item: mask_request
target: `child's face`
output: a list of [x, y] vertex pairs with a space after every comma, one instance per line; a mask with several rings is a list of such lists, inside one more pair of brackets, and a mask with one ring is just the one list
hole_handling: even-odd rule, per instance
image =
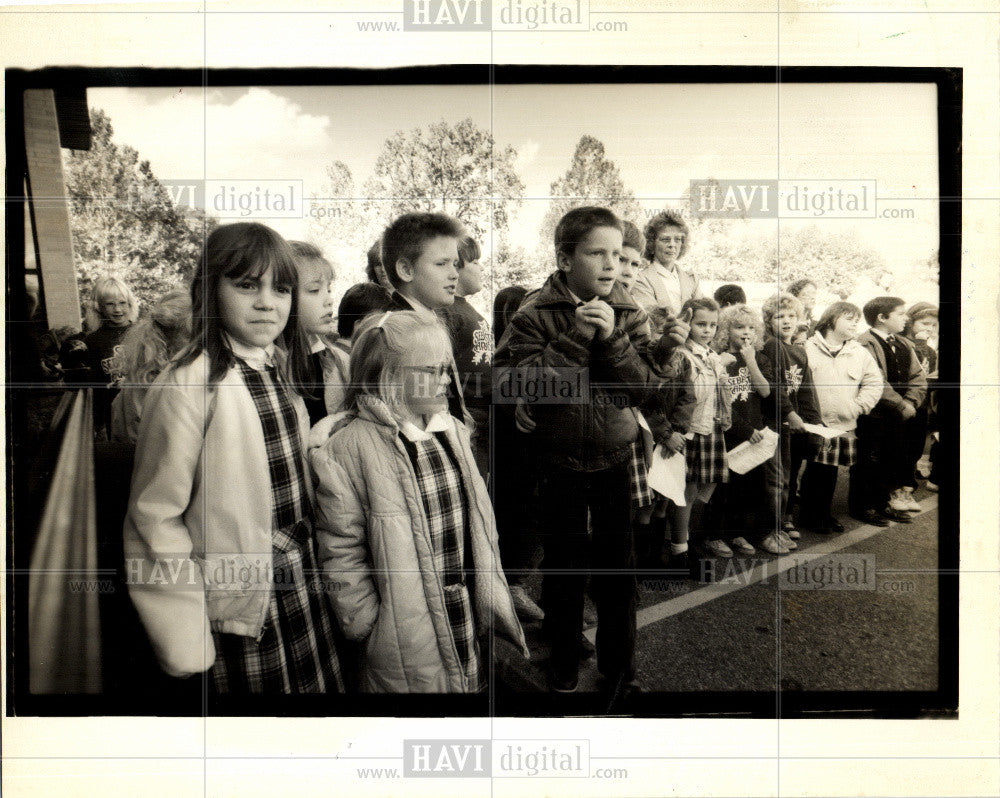
[[457, 239], [450, 237], [440, 236], [426, 241], [420, 255], [414, 260], [400, 259], [397, 265], [397, 272], [404, 282], [401, 291], [405, 296], [410, 296], [432, 310], [448, 306], [454, 303], [459, 275], [458, 264]]
[[654, 242], [654, 257], [657, 262], [666, 265], [670, 265], [679, 257], [684, 241], [684, 232], [676, 226], [669, 225], [660, 230]]
[[324, 335], [333, 333], [336, 329], [332, 297], [333, 276], [328, 270], [300, 264], [300, 281], [297, 289], [298, 313], [303, 330], [310, 335]]
[[291, 310], [293, 285], [275, 285], [273, 269], [268, 269], [259, 279], [249, 277], [231, 278], [223, 276], [219, 283], [218, 301], [223, 329], [235, 340], [252, 347], [265, 347], [275, 341], [285, 328]]
[[914, 337], [918, 340], [929, 340], [937, 338], [939, 326], [938, 318], [929, 316], [916, 320], [913, 324], [913, 331]]
[[773, 316], [771, 324], [771, 332], [787, 344], [795, 334], [798, 324], [798, 315], [793, 311], [779, 309]]
[[115, 290], [101, 298], [98, 304], [99, 313], [102, 318], [104, 323], [113, 327], [120, 327], [128, 325], [128, 321], [129, 304], [126, 298], [122, 295], [120, 291]]
[[630, 291], [636, 279], [641, 268], [642, 262], [641, 254], [635, 248], [627, 246], [623, 246], [621, 250], [619, 280], [626, 289]]
[[838, 318], [831, 331], [836, 339], [842, 342], [856, 338], [859, 317], [844, 315]]
[[620, 260], [622, 245], [622, 233], [614, 227], [595, 227], [578, 243], [572, 255], [559, 254], [559, 266], [566, 274], [567, 282], [571, 291], [585, 301], [598, 297], [603, 298], [609, 296], [620, 273]]
[[456, 294], [463, 297], [473, 295], [479, 292], [482, 288], [482, 267], [479, 260], [467, 261], [463, 267], [459, 270], [459, 274], [456, 286]]
[[797, 297], [807, 311], [812, 309], [815, 305], [817, 294], [817, 290], [814, 285], [808, 284], [800, 291]]
[[449, 359], [435, 357], [433, 353], [424, 353], [416, 352], [406, 359], [403, 368], [403, 394], [407, 409], [415, 416], [429, 416], [448, 409], [448, 388], [451, 383]]
[[694, 312], [690, 327], [691, 327], [689, 338], [699, 344], [706, 346], [712, 341], [716, 334], [718, 322], [718, 312], [704, 309], [699, 309]]
[[737, 320], [730, 325], [729, 344], [730, 351], [736, 352], [753, 343], [754, 333], [753, 327], [746, 322]]
[[880, 314], [878, 321], [885, 331], [891, 334], [898, 334], [902, 332], [906, 325], [907, 317], [905, 311], [904, 306], [900, 305], [887, 315]]

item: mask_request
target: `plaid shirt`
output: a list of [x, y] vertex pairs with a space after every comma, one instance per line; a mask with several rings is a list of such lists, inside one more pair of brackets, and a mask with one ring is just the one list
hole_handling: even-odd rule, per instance
[[468, 503], [459, 468], [444, 436], [438, 432], [425, 438], [413, 440], [402, 434], [401, 439], [413, 465], [428, 525], [436, 571], [442, 575], [446, 609], [452, 634], [471, 692], [478, 692], [482, 686], [479, 651], [470, 591], [466, 581], [465, 559], [468, 528]]

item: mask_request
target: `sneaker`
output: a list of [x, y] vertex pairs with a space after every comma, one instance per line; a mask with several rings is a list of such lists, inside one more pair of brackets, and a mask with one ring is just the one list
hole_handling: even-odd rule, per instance
[[888, 503], [888, 508], [898, 513], [901, 512], [905, 512], [910, 509], [910, 508], [905, 498], [905, 492], [900, 488], [899, 488], [892, 491]]
[[704, 541], [703, 549], [708, 553], [716, 557], [729, 558], [733, 558], [733, 551], [724, 541], [717, 539]]
[[751, 556], [756, 554], [756, 549], [743, 537], [739, 537], [731, 541], [732, 546], [730, 547], [736, 552], [745, 556]]
[[514, 585], [510, 587], [510, 593], [517, 616], [523, 621], [532, 622], [540, 621], [544, 620], [545, 615], [543, 610], [535, 603], [527, 593], [523, 586], [519, 585]]
[[885, 517], [892, 521], [903, 524], [912, 524], [912, 517], [908, 512], [896, 510], [890, 504], [882, 513]]
[[765, 551], [776, 556], [781, 556], [790, 554], [790, 550], [781, 544], [775, 532], [764, 538], [761, 544], [761, 548]]
[[928, 491], [935, 493], [939, 491], [939, 486], [928, 479], [924, 486]]
[[798, 544], [788, 535], [782, 530], [775, 533], [779, 543], [790, 551], [794, 551], [798, 548]]
[[783, 522], [781, 531], [789, 538], [792, 540], [797, 540], [801, 539], [801, 533], [789, 519]]
[[913, 488], [904, 486], [902, 498], [907, 503], [907, 511], [912, 512], [921, 512], [922, 509], [913, 496]]

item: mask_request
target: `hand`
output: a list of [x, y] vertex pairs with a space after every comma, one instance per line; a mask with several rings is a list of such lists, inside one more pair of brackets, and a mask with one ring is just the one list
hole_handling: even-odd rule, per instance
[[901, 416], [904, 421], [911, 419], [916, 416], [916, 408], [909, 402], [904, 402], [901, 411]]
[[524, 433], [529, 434], [533, 432], [538, 424], [531, 418], [530, 410], [523, 399], [518, 399], [516, 403], [514, 415], [515, 420], [515, 424], [518, 430]]
[[762, 430], [754, 430], [749, 439], [750, 444], [755, 444], [763, 439], [763, 434]]
[[756, 362], [756, 350], [752, 343], [746, 342], [740, 347], [740, 352], [745, 362], [748, 364]]
[[661, 456], [665, 459], [675, 454], [682, 453], [685, 449], [686, 443], [684, 437], [678, 432], [673, 432], [661, 447]]
[[800, 432], [805, 430], [804, 423], [800, 416], [793, 411], [788, 414], [787, 421], [788, 426], [791, 432]]
[[597, 331], [597, 326], [593, 319], [593, 314], [588, 311], [589, 305], [585, 304], [577, 307], [575, 311], [575, 328], [580, 335], [588, 340], [592, 340]]
[[601, 299], [595, 298], [577, 309], [577, 316], [579, 320], [581, 313], [587, 322], [594, 325], [599, 340], [604, 341], [608, 340], [614, 332], [615, 319], [613, 308]]
[[668, 322], [663, 334], [678, 344], [684, 344], [688, 339], [690, 332], [690, 324], [692, 317], [692, 312], [689, 307], [681, 316]]

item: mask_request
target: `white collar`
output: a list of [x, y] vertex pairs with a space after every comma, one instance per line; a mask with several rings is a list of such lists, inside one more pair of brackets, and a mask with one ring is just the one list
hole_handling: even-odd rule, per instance
[[433, 433], [446, 431], [450, 425], [450, 417], [447, 411], [442, 410], [430, 417], [424, 429], [422, 429], [408, 420], [398, 420], [399, 429], [401, 434], [411, 441], [421, 441], [430, 439]]
[[713, 353], [711, 349], [691, 339], [690, 338], [687, 342], [689, 348], [694, 353], [705, 358], [709, 358]]
[[669, 276], [679, 276], [679, 271], [676, 259], [673, 263], [673, 268], [670, 268], [659, 262], [655, 262], [655, 266], [659, 273]]
[[413, 308], [413, 310], [422, 316], [429, 319], [438, 319], [437, 314], [431, 309], [411, 296], [402, 293], [400, 294]]
[[275, 366], [274, 355], [275, 346], [272, 342], [265, 348], [249, 346], [235, 339], [227, 333], [224, 333], [227, 342], [234, 355], [242, 360], [249, 366], [258, 371], [262, 371], [267, 366]]
[[310, 355], [325, 350], [327, 347], [323, 339], [316, 335], [310, 334]]
[[870, 331], [880, 337], [883, 341], [888, 341], [889, 336], [890, 334], [878, 329], [874, 327], [869, 327]]

